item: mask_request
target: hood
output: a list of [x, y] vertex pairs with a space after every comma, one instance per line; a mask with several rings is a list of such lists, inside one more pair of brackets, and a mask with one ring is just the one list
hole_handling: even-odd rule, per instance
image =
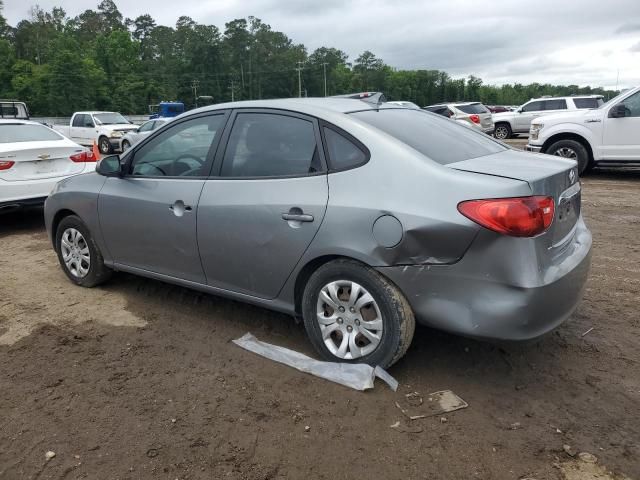
[[113, 124], [102, 124], [101, 127], [104, 127], [114, 131], [127, 131], [136, 130], [139, 126], [135, 125]]
[[579, 110], [574, 110], [546, 115], [542, 115], [534, 119], [531, 123], [541, 123], [545, 124], [570, 122], [574, 121], [577, 123], [584, 123], [588, 118], [601, 119], [603, 110], [599, 109], [590, 109], [586, 110], [583, 109]]
[[504, 119], [513, 118], [514, 115], [518, 115], [519, 114], [515, 111], [510, 111], [506, 112], [494, 113], [493, 112], [492, 117], [494, 120], [504, 118]]

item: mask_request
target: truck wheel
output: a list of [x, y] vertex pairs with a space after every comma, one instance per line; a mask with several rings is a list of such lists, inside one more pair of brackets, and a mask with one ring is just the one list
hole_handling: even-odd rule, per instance
[[112, 152], [112, 148], [110, 143], [107, 137], [100, 137], [98, 141], [98, 146], [101, 154], [106, 155], [110, 154]]
[[579, 175], [583, 175], [590, 167], [590, 160], [588, 151], [583, 144], [575, 140], [566, 139], [564, 140], [560, 140], [554, 143], [547, 149], [545, 153], [565, 158], [576, 160], [578, 164], [578, 171]]
[[351, 260], [336, 260], [322, 266], [312, 274], [305, 287], [302, 300], [302, 311], [305, 328], [313, 346], [323, 358], [330, 361], [364, 363], [385, 368], [391, 366], [405, 354], [411, 342], [415, 327], [415, 320], [413, 312], [402, 292], [374, 269]]
[[500, 140], [504, 140], [512, 137], [512, 129], [508, 123], [498, 123], [495, 127], [494, 133], [494, 137]]

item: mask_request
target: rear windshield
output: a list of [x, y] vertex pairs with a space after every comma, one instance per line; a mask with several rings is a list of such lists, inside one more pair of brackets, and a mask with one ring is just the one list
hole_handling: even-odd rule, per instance
[[505, 146], [493, 140], [485, 134], [450, 120], [422, 110], [404, 109], [382, 109], [378, 110], [369, 110], [352, 113], [354, 117], [377, 128], [403, 142], [429, 158], [443, 165], [497, 153], [507, 150]]
[[600, 97], [595, 98], [574, 98], [573, 100], [577, 109], [593, 109], [598, 108], [604, 104], [604, 100]]
[[11, 143], [35, 141], [52, 141], [61, 140], [64, 138], [45, 126], [32, 124], [0, 124], [0, 143]]
[[483, 104], [479, 103], [473, 103], [475, 104], [463, 105], [455, 105], [455, 107], [465, 113], [470, 114], [474, 114], [489, 113], [489, 111]]

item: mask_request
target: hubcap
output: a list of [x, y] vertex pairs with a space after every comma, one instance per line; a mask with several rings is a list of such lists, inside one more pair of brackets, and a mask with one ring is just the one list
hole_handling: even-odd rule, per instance
[[83, 278], [88, 274], [90, 266], [90, 252], [86, 241], [81, 233], [77, 230], [73, 228], [68, 228], [62, 234], [60, 246], [63, 260], [68, 271], [74, 276], [78, 278]]
[[554, 155], [559, 156], [564, 158], [577, 159], [577, 153], [572, 149], [568, 147], [561, 147], [554, 152]]
[[508, 132], [506, 128], [507, 127], [497, 127], [495, 130], [495, 134], [496, 138], [503, 139], [507, 138]]
[[372, 295], [363, 287], [355, 282], [344, 280], [337, 280], [326, 285], [321, 289], [317, 302], [317, 319], [324, 343], [331, 353], [340, 359], [353, 360], [369, 354], [377, 348], [381, 341], [383, 330], [383, 322], [380, 310]]

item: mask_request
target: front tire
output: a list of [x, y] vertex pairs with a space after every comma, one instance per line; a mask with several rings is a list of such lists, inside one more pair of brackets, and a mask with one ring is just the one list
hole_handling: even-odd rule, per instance
[[124, 152], [128, 150], [131, 146], [129, 142], [130, 141], [124, 140], [122, 142], [122, 152]]
[[99, 138], [98, 142], [98, 146], [101, 154], [106, 155], [112, 153], [112, 149], [111, 144], [108, 138], [103, 136]]
[[108, 280], [112, 274], [112, 270], [105, 266], [103, 257], [88, 228], [79, 217], [73, 215], [65, 217], [59, 224], [56, 233], [56, 250], [61, 267], [69, 279], [77, 285], [90, 288], [98, 285]]
[[575, 140], [566, 139], [564, 140], [560, 140], [554, 143], [544, 152], [551, 155], [559, 156], [563, 158], [569, 158], [577, 161], [578, 165], [578, 174], [582, 175], [590, 169], [591, 165], [589, 154], [585, 146], [581, 143]]
[[312, 274], [305, 287], [302, 300], [302, 309], [305, 328], [312, 344], [321, 356], [327, 360], [341, 362], [364, 363], [385, 368], [394, 364], [405, 354], [412, 340], [415, 328], [415, 320], [413, 312], [402, 292], [393, 284], [373, 269], [351, 260], [336, 260], [322, 266]]
[[513, 135], [511, 127], [508, 123], [499, 123], [495, 125], [494, 133], [494, 137], [500, 140], [505, 140], [511, 138]]

